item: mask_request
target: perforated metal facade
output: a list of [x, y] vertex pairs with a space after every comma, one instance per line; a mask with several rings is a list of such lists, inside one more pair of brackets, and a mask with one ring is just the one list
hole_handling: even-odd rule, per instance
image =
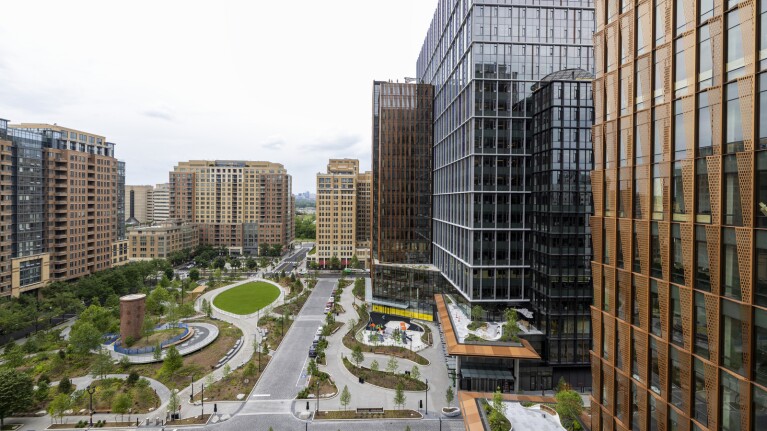
[[595, 44], [596, 78], [594, 82], [595, 124], [593, 130], [595, 165], [592, 180], [595, 213], [592, 222], [594, 284], [592, 374], [592, 430], [767, 430], [767, 100], [767, 1], [681, 0], [597, 0]]

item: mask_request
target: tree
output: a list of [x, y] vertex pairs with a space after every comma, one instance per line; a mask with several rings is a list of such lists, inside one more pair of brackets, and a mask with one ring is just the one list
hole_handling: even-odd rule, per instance
[[360, 264], [359, 260], [356, 255], [357, 254], [354, 254], [351, 259], [350, 264], [351, 267], [356, 269], [357, 268], [358, 268]]
[[519, 331], [517, 314], [516, 310], [510, 308], [505, 311], [506, 323], [504, 326], [503, 331], [504, 332], [502, 337], [504, 341], [514, 341], [518, 340], [517, 335]]
[[212, 313], [212, 306], [208, 300], [204, 299], [203, 299], [201, 303], [201, 309], [209, 319], [211, 317]]
[[101, 349], [94, 359], [92, 370], [92, 375], [95, 377], [99, 377], [104, 378], [113, 371], [114, 366], [114, 362], [110, 354], [105, 350]]
[[253, 258], [252, 257], [248, 257], [245, 263], [245, 266], [251, 271], [255, 270], [258, 266], [258, 265], [257, 261]]
[[571, 429], [577, 418], [581, 415], [583, 408], [583, 400], [581, 397], [576, 391], [567, 389], [559, 392], [555, 396], [557, 403], [555, 408], [562, 420], [562, 425], [566, 428]]
[[128, 376], [126, 379], [126, 383], [130, 386], [132, 386], [138, 382], [140, 377], [138, 373], [134, 371], [132, 371]]
[[128, 412], [129, 409], [132, 405], [132, 399], [128, 393], [123, 393], [114, 398], [111, 408], [113, 413], [121, 415], [121, 420], [123, 419], [123, 415]]
[[450, 407], [454, 399], [454, 393], [452, 387], [453, 386], [448, 386], [448, 387], [445, 394], [445, 400], [448, 408], [449, 407]]
[[310, 359], [307, 366], [307, 373], [311, 376], [318, 374], [318, 368], [315, 360], [314, 359]]
[[178, 391], [175, 389], [171, 391], [171, 394], [168, 403], [168, 410], [169, 412], [174, 413], [178, 412], [178, 411], [180, 404], [180, 400], [178, 396]]
[[213, 268], [218, 269], [220, 270], [225, 268], [226, 263], [226, 259], [223, 257], [219, 256], [214, 260], [212, 264]]
[[197, 282], [200, 278], [200, 273], [199, 269], [195, 268], [192, 268], [189, 272], [189, 280], [190, 278], [193, 282]]
[[347, 386], [345, 385], [340, 396], [340, 402], [343, 407], [345, 411], [346, 409], [350, 403], [351, 399], [351, 395], [349, 391]]
[[170, 280], [172, 280], [174, 277], [174, 272], [173, 268], [169, 267], [168, 267], [164, 269], [164, 275]]
[[397, 371], [398, 367], [398, 363], [394, 357], [390, 357], [390, 359], [388, 360], [386, 368], [387, 372], [394, 374]]
[[501, 431], [505, 429], [505, 425], [507, 420], [503, 414], [504, 409], [503, 406], [503, 400], [499, 387], [493, 395], [492, 404], [492, 410], [488, 418], [489, 424], [492, 431]]
[[230, 376], [231, 372], [231, 366], [228, 364], [230, 363], [226, 363], [223, 368], [222, 373], [223, 371], [223, 378], [226, 379]]
[[570, 386], [564, 378], [562, 375], [559, 380], [557, 384], [556, 391], [558, 393], [562, 391], [569, 390]]
[[84, 322], [77, 322], [72, 328], [70, 335], [70, 342], [69, 344], [73, 352], [77, 354], [84, 355], [97, 348], [101, 345], [102, 337], [103, 333], [96, 328], [91, 322], [86, 321]]
[[4, 419], [14, 413], [23, 411], [29, 407], [32, 403], [33, 395], [33, 384], [32, 380], [29, 376], [14, 369], [4, 369], [0, 371], [0, 429], [4, 424]]
[[65, 394], [69, 394], [73, 391], [73, 386], [70, 379], [68, 377], [64, 376], [65, 377], [62, 377], [60, 381], [57, 389], [59, 393]]
[[340, 259], [336, 256], [335, 255], [331, 257], [330, 262], [329, 264], [332, 269], [336, 269], [340, 268], [341, 264], [341, 263]]
[[402, 408], [404, 405], [406, 401], [406, 397], [404, 393], [404, 387], [403, 382], [399, 381], [396, 386], [394, 398], [394, 404], [400, 408]]
[[37, 388], [34, 393], [34, 400], [39, 403], [44, 402], [48, 397], [50, 393], [50, 387], [49, 382], [43, 380], [38, 382]]
[[481, 305], [476, 305], [471, 308], [471, 317], [473, 321], [477, 321], [481, 320], [484, 311]]
[[349, 328], [348, 332], [353, 332], [357, 324], [358, 323], [356, 319], [352, 318], [347, 322], [347, 324], [349, 327]]
[[246, 377], [255, 377], [257, 373], [257, 370], [256, 365], [252, 362], [248, 362], [248, 363], [243, 370], [243, 375]]
[[402, 338], [402, 334], [400, 329], [399, 328], [395, 328], [392, 333], [392, 337], [395, 342], [399, 344], [401, 342]]
[[61, 419], [66, 411], [70, 409], [71, 405], [71, 399], [68, 394], [60, 393], [55, 397], [49, 405], [48, 412], [52, 417]]
[[354, 361], [359, 369], [360, 365], [364, 360], [364, 355], [359, 344], [355, 344], [352, 350], [351, 356], [353, 361]]
[[154, 347], [153, 354], [153, 358], [156, 362], [163, 358], [162, 357], [162, 347], [160, 343], [157, 343]]
[[377, 360], [373, 360], [371, 364], [370, 369], [373, 371], [378, 371], [379, 369], [379, 364]]
[[420, 371], [417, 365], [414, 365], [411, 370], [411, 378], [418, 380], [420, 379]]
[[161, 371], [166, 375], [171, 376], [179, 369], [183, 366], [183, 359], [178, 351], [175, 346], [171, 345], [167, 350]]

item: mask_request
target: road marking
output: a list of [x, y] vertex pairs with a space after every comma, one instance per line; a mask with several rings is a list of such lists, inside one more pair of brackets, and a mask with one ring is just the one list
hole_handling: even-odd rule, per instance
[[236, 415], [239, 416], [247, 416], [266, 415], [293, 415], [293, 413], [291, 412], [249, 412], [247, 413], [240, 413]]
[[302, 365], [300, 373], [296, 383], [296, 387], [300, 386], [299, 385], [299, 383], [305, 376], [304, 369], [305, 371], [306, 367], [309, 357], [308, 359], [308, 355], [307, 357]]
[[272, 395], [268, 394], [253, 394], [252, 397], [269, 397]]

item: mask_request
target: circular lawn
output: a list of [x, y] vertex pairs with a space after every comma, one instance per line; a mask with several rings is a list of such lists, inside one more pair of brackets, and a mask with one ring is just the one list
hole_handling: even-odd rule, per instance
[[236, 314], [245, 315], [252, 314], [270, 304], [279, 297], [280, 291], [277, 287], [269, 283], [263, 282], [250, 282], [227, 290], [216, 296], [213, 300], [213, 304], [219, 309]]

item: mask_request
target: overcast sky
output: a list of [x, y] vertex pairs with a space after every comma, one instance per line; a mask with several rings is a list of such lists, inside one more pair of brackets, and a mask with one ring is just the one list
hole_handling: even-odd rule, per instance
[[417, 57], [438, 0], [216, 1], [52, 1], [7, 0], [2, 2], [3, 23], [0, 27], [0, 117], [13, 121], [54, 123], [103, 135], [116, 144], [116, 156], [127, 163], [127, 184], [148, 184], [168, 181], [168, 173], [177, 161], [195, 159], [228, 159], [267, 160], [284, 164], [294, 179], [293, 192], [315, 191], [315, 173], [323, 171], [330, 157], [360, 158], [363, 169], [370, 168], [372, 80], [415, 76]]

